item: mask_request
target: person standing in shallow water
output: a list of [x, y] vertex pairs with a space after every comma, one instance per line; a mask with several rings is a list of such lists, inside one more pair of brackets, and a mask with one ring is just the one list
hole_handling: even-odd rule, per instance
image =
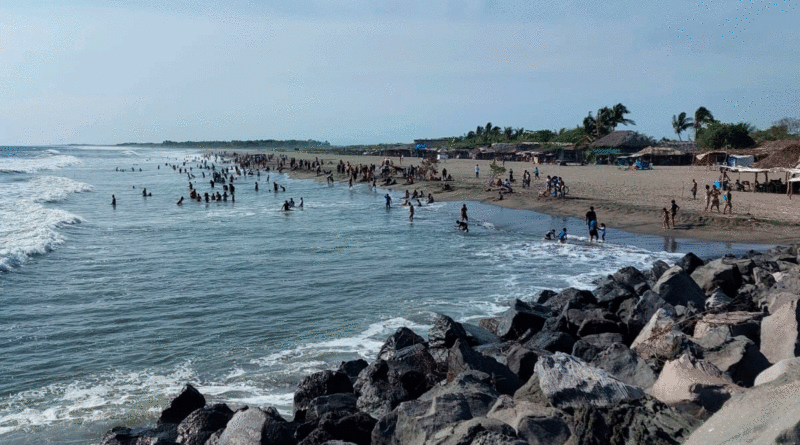
[[464, 204], [461, 209], [461, 221], [464, 222], [468, 222], [467, 209], [466, 205]]
[[409, 204], [409, 220], [412, 221], [413, 221], [414, 215], [414, 208], [413, 204]]
[[679, 208], [674, 199], [671, 202], [670, 212], [671, 216], [671, 220], [672, 228], [675, 228], [675, 217]]
[[116, 200], [115, 195], [112, 194], [112, 200], [111, 205], [115, 207], [116, 205]]

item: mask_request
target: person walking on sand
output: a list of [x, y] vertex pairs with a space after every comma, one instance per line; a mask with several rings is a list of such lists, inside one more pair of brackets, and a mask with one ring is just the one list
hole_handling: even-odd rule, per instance
[[693, 185], [692, 183], [691, 191], [693, 198], [693, 200], [696, 200], [696, 197], [698, 186], [695, 180], [693, 178], [692, 180]]
[[669, 223], [670, 225], [670, 217], [669, 212], [666, 207], [662, 209], [663, 223], [663, 229], [666, 230], [670, 228]]
[[718, 187], [714, 186], [711, 192], [711, 205], [710, 207], [712, 211], [715, 207], [716, 207], [718, 214], [720, 211], [719, 207], [719, 203], [720, 191], [716, 188]]
[[476, 164], [475, 169], [475, 177], [478, 178], [479, 178], [479, 170], [480, 172], [479, 166], [480, 165]]
[[711, 191], [710, 187], [707, 183], [705, 186], [706, 191], [705, 192], [705, 210], [703, 211], [708, 212], [709, 210], [709, 206], [711, 202], [712, 191]]
[[674, 199], [671, 202], [670, 212], [671, 214], [671, 218], [672, 228], [675, 228], [675, 218], [676, 214], [679, 209], [679, 207], [676, 203]]
[[464, 204], [461, 209], [461, 221], [464, 222], [468, 222], [467, 209], [466, 205]]
[[732, 194], [730, 189], [729, 188], [724, 196], [725, 203], [722, 214], [726, 214], [726, 210], [728, 214], [732, 215]]

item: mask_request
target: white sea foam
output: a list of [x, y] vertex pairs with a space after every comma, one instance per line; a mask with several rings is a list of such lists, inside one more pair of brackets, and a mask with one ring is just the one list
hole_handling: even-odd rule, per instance
[[43, 203], [65, 200], [70, 194], [93, 190], [90, 185], [65, 178], [49, 176], [40, 176], [22, 182], [10, 183], [0, 186], [0, 195], [10, 198], [0, 200], [0, 271], [6, 271], [25, 262], [31, 256], [48, 252], [64, 241], [63, 237], [57, 230], [60, 225], [81, 223], [82, 219], [78, 216], [63, 210], [46, 207]]
[[49, 156], [45, 156], [32, 158], [20, 157], [4, 157], [0, 163], [0, 172], [13, 173], [34, 173], [41, 170], [56, 170], [68, 166], [81, 164], [81, 162], [77, 157], [66, 155], [59, 155]]

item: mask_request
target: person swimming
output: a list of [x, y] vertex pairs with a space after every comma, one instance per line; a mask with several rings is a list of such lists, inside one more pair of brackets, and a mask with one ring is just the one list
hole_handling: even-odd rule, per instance
[[564, 243], [566, 242], [567, 238], [567, 229], [565, 228], [563, 228], [561, 232], [559, 234], [557, 238], [558, 238], [559, 242]]
[[468, 227], [468, 223], [462, 221], [456, 220], [456, 228], [460, 230], [465, 232], [469, 232]]
[[294, 198], [290, 198], [289, 200], [289, 204], [290, 208], [294, 208], [295, 207], [295, 203], [293, 199]]
[[555, 240], [556, 238], [556, 233], [554, 229], [552, 229], [546, 233], [544, 237], [545, 240]]
[[283, 205], [282, 206], [282, 210], [285, 211], [290, 211], [290, 205], [288, 201], [285, 201]]
[[178, 205], [182, 205], [183, 201], [184, 201], [184, 197], [182, 195], [180, 199], [176, 204]]

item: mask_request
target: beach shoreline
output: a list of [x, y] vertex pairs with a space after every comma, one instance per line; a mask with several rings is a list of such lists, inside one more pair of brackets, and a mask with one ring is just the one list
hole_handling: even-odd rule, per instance
[[[800, 240], [800, 206], [783, 194], [740, 192], [733, 192], [733, 216], [704, 211], [703, 189], [706, 184], [711, 184], [719, 178], [719, 171], [702, 166], [657, 166], [648, 171], [623, 170], [613, 166], [563, 166], [511, 161], [505, 162], [504, 179], [513, 169], [515, 180], [513, 193], [505, 195], [498, 201], [499, 193], [488, 188], [491, 160], [450, 159], [437, 164], [438, 169], [446, 168], [454, 181], [419, 181], [410, 186], [402, 183], [379, 187], [391, 190], [430, 193], [437, 201], [474, 201], [507, 208], [530, 210], [545, 214], [583, 219], [590, 206], [594, 207], [600, 223], [605, 223], [608, 227], [632, 233], [713, 241], [776, 245], [790, 245]], [[274, 152], [301, 160], [324, 159], [325, 170], [332, 170], [336, 183], [347, 179], [345, 175], [336, 173], [336, 165], [340, 160], [353, 164], [380, 164], [384, 157], [297, 152]], [[570, 190], [566, 199], [538, 198], [538, 191], [544, 188], [548, 174], [562, 177]], [[680, 208], [675, 219], [675, 229], [662, 229], [661, 212], [674, 199]], [[282, 170], [294, 178], [325, 181], [326, 176], [300, 169]], [[531, 188], [521, 188], [522, 172], [527, 169], [531, 174], [537, 166], [539, 170], [540, 180], [532, 179]], [[419, 165], [422, 158], [406, 158], [388, 157], [397, 166]], [[698, 182], [697, 199], [692, 199], [690, 191], [692, 178]], [[480, 175], [476, 179], [474, 171], [476, 164], [480, 167]], [[452, 191], [442, 191], [445, 183], [450, 184]], [[737, 179], [738, 175], [733, 173], [731, 180]]]

